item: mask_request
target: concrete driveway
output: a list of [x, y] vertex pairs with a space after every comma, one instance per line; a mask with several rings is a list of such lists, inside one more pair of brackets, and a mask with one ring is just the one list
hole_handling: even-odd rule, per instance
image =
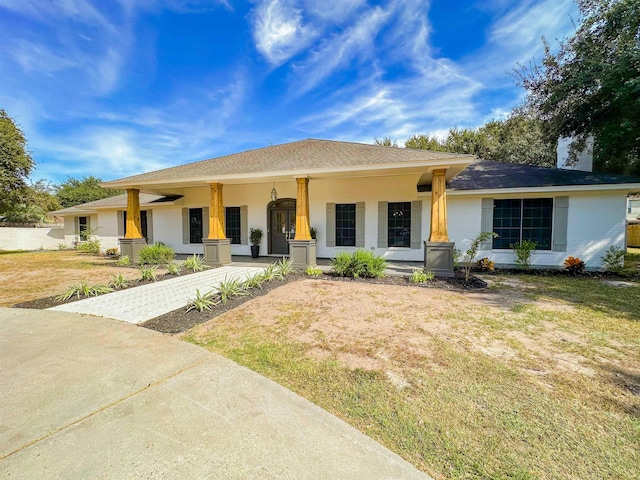
[[429, 478], [399, 457], [330, 414], [270, 380], [210, 352], [165, 335], [113, 320], [64, 312], [0, 308], [0, 476], [16, 479], [51, 478], [189, 478], [370, 479], [383, 478], [422, 479]]

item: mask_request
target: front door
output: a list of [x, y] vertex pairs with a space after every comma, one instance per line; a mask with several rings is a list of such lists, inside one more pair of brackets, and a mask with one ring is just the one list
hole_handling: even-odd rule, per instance
[[289, 255], [289, 249], [288, 240], [294, 238], [295, 234], [296, 213], [295, 200], [292, 202], [285, 202], [277, 201], [269, 210], [270, 217], [269, 238], [269, 253], [276, 255]]

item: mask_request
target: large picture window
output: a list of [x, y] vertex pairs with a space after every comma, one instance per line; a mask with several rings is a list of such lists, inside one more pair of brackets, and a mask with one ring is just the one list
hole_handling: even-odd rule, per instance
[[510, 249], [513, 244], [526, 240], [535, 241], [537, 250], [551, 250], [553, 211], [553, 198], [542, 198], [540, 199], [494, 199], [493, 226], [493, 231], [499, 235], [493, 242], [493, 249]]
[[231, 244], [241, 244], [241, 211], [240, 207], [225, 207], [225, 234], [227, 238], [231, 240]]
[[189, 243], [202, 243], [203, 233], [203, 208], [189, 208]]
[[356, 246], [356, 204], [336, 204], [335, 208], [336, 220], [336, 246]]
[[388, 247], [411, 247], [411, 202], [388, 202]]

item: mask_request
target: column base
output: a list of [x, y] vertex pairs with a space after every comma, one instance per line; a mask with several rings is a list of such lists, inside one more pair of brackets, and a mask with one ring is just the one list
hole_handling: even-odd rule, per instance
[[204, 263], [209, 266], [216, 267], [224, 266], [231, 263], [231, 239], [208, 239], [203, 239], [204, 255]]
[[119, 240], [121, 256], [126, 256], [130, 258], [131, 263], [137, 263], [139, 260], [139, 254], [142, 249], [147, 245], [146, 238], [121, 238]]
[[296, 268], [303, 268], [305, 269], [309, 266], [316, 267], [316, 240], [311, 240], [290, 240], [289, 245], [290, 259], [294, 260], [292, 265]]
[[454, 242], [436, 242], [424, 241], [424, 267], [426, 271], [431, 271], [435, 276], [442, 277], [454, 277]]

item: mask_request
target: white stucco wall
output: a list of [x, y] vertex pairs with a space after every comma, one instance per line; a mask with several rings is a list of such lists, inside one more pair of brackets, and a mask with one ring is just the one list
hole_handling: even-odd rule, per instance
[[[378, 201], [399, 202], [422, 201], [422, 240], [428, 239], [430, 224], [430, 194], [417, 195], [416, 187], [418, 175], [338, 179], [312, 179], [309, 184], [311, 226], [318, 228], [317, 257], [332, 258], [341, 250], [353, 251], [356, 247], [326, 247], [326, 203], [365, 203], [365, 248], [390, 260], [423, 261], [423, 249], [397, 248], [377, 249], [378, 219]], [[533, 265], [561, 266], [567, 255], [578, 256], [586, 262], [589, 268], [599, 268], [604, 251], [612, 244], [624, 249], [625, 231], [626, 194], [622, 192], [599, 192], [595, 193], [566, 193], [495, 196], [501, 198], [569, 196], [568, 246], [566, 252], [537, 251], [533, 257]], [[209, 187], [184, 189], [184, 197], [175, 205], [154, 207], [152, 217], [153, 239], [168, 244], [179, 254], [203, 254], [202, 244], [182, 244], [182, 208], [200, 208], [209, 206]], [[267, 208], [273, 183], [260, 183], [243, 185], [225, 185], [223, 192], [225, 207], [248, 205], [247, 227], [261, 228], [265, 232], [259, 254], [266, 255], [268, 251], [268, 229]], [[448, 195], [448, 225], [450, 240], [456, 242], [456, 247], [464, 252], [481, 228], [481, 196], [462, 196]], [[100, 212], [91, 218], [92, 228], [96, 228], [104, 249], [118, 245], [117, 212], [113, 210]], [[515, 257], [511, 250], [480, 251], [479, 259], [486, 256], [499, 264], [509, 265], [514, 263]], [[286, 182], [275, 182], [279, 198], [296, 198], [296, 186], [294, 178]], [[250, 255], [250, 245], [232, 245], [232, 255]], [[73, 234], [73, 217], [69, 217], [70, 225], [64, 228]]]
[[[567, 256], [576, 256], [585, 261], [587, 268], [600, 268], [602, 264], [602, 257], [607, 249], [612, 245], [625, 249], [625, 216], [626, 194], [622, 192], [599, 192], [586, 194], [569, 193], [559, 194], [542, 194], [499, 196], [486, 195], [485, 197], [502, 198], [538, 198], [554, 196], [569, 196], [569, 208], [566, 252], [536, 251], [532, 257], [532, 264], [538, 266], [562, 266]], [[463, 252], [467, 250], [473, 238], [477, 236], [481, 229], [481, 207], [482, 197], [456, 196], [448, 196], [449, 235], [451, 240], [456, 242], [456, 247]], [[515, 265], [515, 254], [510, 250], [480, 250], [478, 258], [487, 257], [499, 265]]]
[[56, 226], [37, 228], [3, 227], [0, 228], [0, 250], [38, 250], [43, 249], [50, 250], [57, 249], [60, 244], [64, 243], [64, 229], [60, 226], [56, 225]]

